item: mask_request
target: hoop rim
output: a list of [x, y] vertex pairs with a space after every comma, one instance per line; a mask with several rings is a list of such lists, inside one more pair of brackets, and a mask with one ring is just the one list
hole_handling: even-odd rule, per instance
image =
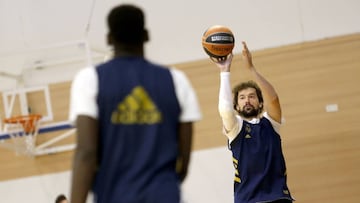
[[30, 114], [28, 115], [23, 115], [15, 116], [3, 119], [3, 122], [6, 123], [11, 124], [20, 123], [24, 123], [28, 121], [37, 121], [41, 119], [42, 117], [42, 115], [38, 114]]

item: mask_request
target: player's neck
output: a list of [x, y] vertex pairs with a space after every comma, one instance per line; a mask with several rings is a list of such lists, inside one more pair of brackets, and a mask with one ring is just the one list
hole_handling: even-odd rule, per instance
[[144, 55], [144, 50], [142, 46], [118, 46], [120, 47], [115, 47], [114, 52], [114, 57], [129, 56], [138, 56], [143, 57]]
[[257, 116], [253, 116], [255, 117], [245, 117], [247, 118], [243, 117], [242, 116], [243, 120], [244, 120], [248, 122], [252, 121], [254, 119], [259, 119], [259, 117]]
[[263, 116], [262, 115], [260, 112], [258, 115], [249, 117], [245, 117], [240, 115], [241, 116], [243, 120], [248, 121], [248, 122], [254, 119], [259, 119]]

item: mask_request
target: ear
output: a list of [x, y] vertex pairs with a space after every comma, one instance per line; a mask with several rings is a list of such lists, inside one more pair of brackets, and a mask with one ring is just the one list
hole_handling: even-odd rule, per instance
[[144, 29], [143, 36], [143, 42], [145, 42], [149, 41], [149, 34], [147, 29]]
[[235, 110], [238, 111], [240, 111], [240, 108], [238, 104], [235, 105]]
[[113, 39], [113, 38], [110, 32], [107, 34], [107, 44], [112, 46], [114, 44]]

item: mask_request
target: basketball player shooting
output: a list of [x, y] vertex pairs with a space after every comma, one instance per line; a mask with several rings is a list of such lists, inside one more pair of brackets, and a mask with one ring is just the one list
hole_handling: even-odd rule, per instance
[[233, 164], [235, 168], [234, 189], [234, 203], [241, 203], [269, 202], [274, 203], [291, 203], [293, 199], [290, 194], [287, 184], [287, 178], [285, 162], [282, 150], [280, 135], [280, 131], [282, 115], [279, 97], [274, 88], [255, 68], [253, 64], [252, 57], [245, 42], [242, 42], [243, 48], [242, 54], [244, 71], [249, 71], [253, 80], [240, 83], [234, 87], [232, 95], [230, 80], [230, 71], [233, 55], [231, 54], [227, 57], [218, 58], [214, 56], [212, 59], [220, 71], [220, 84], [218, 109], [222, 119], [223, 129], [223, 133], [227, 136], [229, 147], [232, 152], [233, 160]]

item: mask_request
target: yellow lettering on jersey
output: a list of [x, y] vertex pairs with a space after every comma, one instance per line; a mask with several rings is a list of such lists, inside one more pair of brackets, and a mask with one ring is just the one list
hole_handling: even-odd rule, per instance
[[233, 157], [233, 163], [235, 170], [235, 174], [234, 181], [240, 183], [241, 183], [241, 180], [240, 175], [238, 169], [238, 161], [237, 159]]
[[118, 104], [117, 109], [114, 110], [111, 117], [112, 124], [153, 124], [161, 122], [162, 118], [162, 114], [161, 113], [151, 99], [144, 88], [140, 86], [136, 86], [128, 96], [126, 96], [124, 100]]

